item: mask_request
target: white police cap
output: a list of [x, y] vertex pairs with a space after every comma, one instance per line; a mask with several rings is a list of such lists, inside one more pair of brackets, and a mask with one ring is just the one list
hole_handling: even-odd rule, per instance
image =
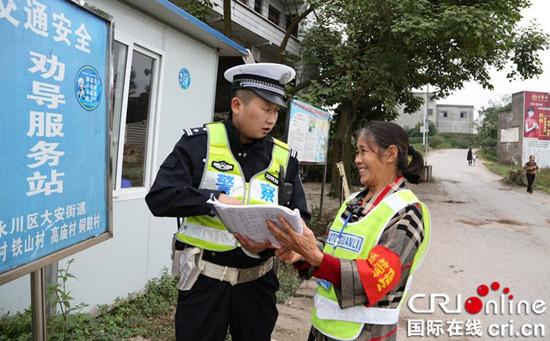
[[287, 107], [284, 86], [295, 77], [296, 73], [294, 69], [286, 65], [273, 63], [256, 63], [250, 64], [238, 65], [227, 70], [224, 74], [225, 78], [232, 83], [232, 90], [244, 89], [253, 91], [257, 95], [270, 102], [286, 108]]

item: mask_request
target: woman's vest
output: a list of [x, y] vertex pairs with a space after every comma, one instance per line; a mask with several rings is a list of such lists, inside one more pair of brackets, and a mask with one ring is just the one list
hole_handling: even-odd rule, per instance
[[[400, 190], [383, 199], [380, 203], [365, 216], [356, 222], [347, 224], [341, 235], [339, 235], [345, 223], [341, 217], [346, 208], [346, 204], [353, 196], [342, 205], [335, 220], [330, 228], [324, 252], [340, 259], [367, 259], [371, 250], [377, 245], [384, 230], [391, 218], [400, 210], [410, 205], [419, 203], [421, 207], [424, 227], [424, 238], [415, 255], [403, 296], [397, 308], [381, 308], [361, 306], [356, 306], [344, 309], [340, 309], [332, 283], [321, 280], [314, 299], [314, 307], [312, 317], [313, 326], [322, 333], [332, 338], [342, 340], [354, 340], [359, 336], [364, 324], [372, 324], [391, 325], [397, 323], [400, 309], [412, 280], [414, 271], [423, 260], [430, 238], [430, 218], [428, 208], [409, 190]], [[337, 241], [338, 247], [334, 248]]]
[[[280, 166], [286, 171], [290, 154], [289, 145], [274, 139], [271, 161], [268, 167], [251, 177], [250, 181], [247, 183], [240, 165], [231, 152], [225, 127], [222, 122], [206, 124], [208, 141], [207, 155], [199, 189], [206, 189], [222, 191], [235, 198], [242, 200], [243, 204], [249, 205], [260, 204], [278, 204], [278, 189]], [[180, 226], [176, 237], [179, 241], [211, 251], [228, 251], [236, 248], [238, 243], [232, 234], [228, 232], [226, 228], [217, 217], [208, 215], [186, 217]]]

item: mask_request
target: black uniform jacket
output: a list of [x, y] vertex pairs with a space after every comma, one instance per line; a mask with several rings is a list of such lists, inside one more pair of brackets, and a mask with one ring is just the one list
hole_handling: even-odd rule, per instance
[[[217, 198], [221, 192], [216, 190], [198, 189], [201, 180], [206, 160], [207, 144], [207, 132], [205, 127], [191, 129], [185, 129], [183, 135], [161, 166], [154, 183], [145, 199], [152, 213], [156, 216], [183, 217], [208, 214], [210, 210], [206, 202], [213, 192]], [[236, 129], [228, 118], [224, 123], [226, 128], [232, 153], [241, 166], [247, 183], [252, 176], [267, 168], [271, 160], [272, 150], [274, 143], [271, 137], [267, 137], [248, 144], [241, 143]], [[260, 259], [252, 258], [244, 254], [241, 248], [226, 252], [217, 252], [205, 251], [203, 258], [221, 265], [243, 268], [257, 265], [274, 254], [273, 250], [266, 250], [260, 254]], [[284, 182], [293, 184], [293, 193], [289, 208], [298, 208], [307, 224], [310, 218], [302, 185], [299, 176], [298, 160], [292, 156], [289, 161]]]

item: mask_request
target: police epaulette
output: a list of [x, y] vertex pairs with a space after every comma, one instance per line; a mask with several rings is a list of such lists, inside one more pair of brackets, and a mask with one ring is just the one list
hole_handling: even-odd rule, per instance
[[198, 128], [183, 129], [183, 132], [184, 130], [183, 136], [195, 136], [202, 135], [207, 133], [207, 129], [204, 127], [196, 127]]

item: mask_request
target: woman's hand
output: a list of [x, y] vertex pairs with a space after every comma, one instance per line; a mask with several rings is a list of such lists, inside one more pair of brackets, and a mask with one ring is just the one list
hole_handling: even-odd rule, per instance
[[[268, 229], [281, 245], [281, 247], [295, 252], [301, 255], [309, 263], [314, 266], [320, 266], [323, 258], [323, 254], [317, 247], [317, 243], [313, 233], [302, 220], [303, 234], [300, 234], [295, 231], [284, 217], [279, 216], [278, 219], [282, 226], [282, 228], [277, 227], [273, 222], [269, 220], [267, 221]], [[289, 256], [290, 260], [294, 259], [294, 256]]]

